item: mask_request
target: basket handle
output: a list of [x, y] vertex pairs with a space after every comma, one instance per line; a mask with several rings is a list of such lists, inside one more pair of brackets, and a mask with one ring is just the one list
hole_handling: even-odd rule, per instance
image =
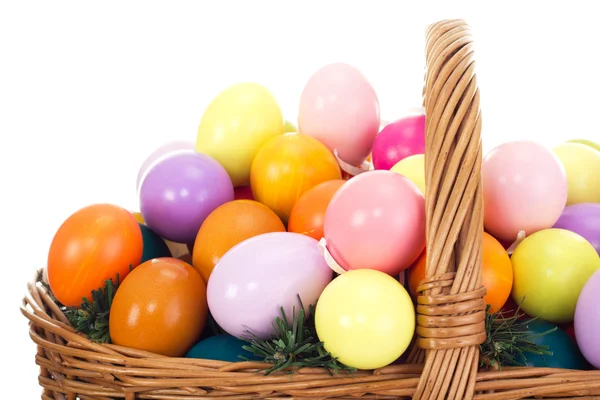
[[430, 26], [426, 33], [426, 71], [423, 103], [426, 111], [426, 139], [425, 162], [426, 186], [426, 234], [427, 264], [426, 279], [420, 283], [417, 310], [417, 358], [425, 361], [425, 366], [413, 399], [472, 398], [479, 361], [479, 345], [486, 340], [485, 326], [486, 304], [484, 300], [485, 290], [481, 282], [483, 226], [483, 200], [481, 178], [481, 162], [482, 158], [480, 96], [475, 73], [474, 48], [470, 28], [464, 20], [443, 20]]

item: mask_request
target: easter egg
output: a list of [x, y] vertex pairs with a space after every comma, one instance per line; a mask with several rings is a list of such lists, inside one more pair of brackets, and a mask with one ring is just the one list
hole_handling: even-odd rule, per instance
[[579, 296], [576, 307], [574, 321], [574, 328], [576, 340], [579, 348], [588, 362], [596, 368], [600, 368], [600, 342], [597, 335], [600, 331], [600, 315], [598, 312], [598, 306], [600, 303], [600, 272], [595, 272], [585, 284]]
[[[182, 243], [178, 243], [174, 242], [161, 238], [166, 245], [168, 249], [170, 255], [164, 257], [169, 257], [178, 258], [187, 254], [189, 254], [189, 250], [186, 244]], [[132, 212], [132, 214], [138, 223], [145, 226], [145, 220], [140, 212]], [[151, 231], [155, 234], [157, 233]]]
[[537, 143], [529, 141], [515, 141], [505, 143], [495, 148], [484, 157], [482, 165], [482, 179], [484, 203], [484, 221], [486, 231], [499, 240], [513, 242], [521, 229], [528, 235], [540, 230], [552, 227], [559, 217], [566, 204], [568, 190], [565, 170], [560, 161], [552, 151]]
[[385, 126], [377, 136], [374, 141], [372, 150], [373, 164], [375, 169], [382, 169], [389, 170], [400, 161], [410, 156], [418, 154], [424, 154], [425, 150], [425, 115], [415, 115], [400, 119]]
[[[589, 368], [587, 363], [576, 343], [568, 334], [553, 324], [542, 320], [530, 320], [527, 324], [527, 331], [532, 334], [530, 340], [538, 346], [548, 346], [544, 350], [553, 354], [537, 354], [529, 352], [524, 353], [525, 359], [518, 357], [517, 361], [522, 365], [541, 368], [554, 368], [584, 370]], [[550, 332], [553, 328], [554, 331]]]
[[599, 151], [600, 151], [600, 143], [599, 143], [584, 139], [575, 139], [567, 141], [569, 143], [578, 143], [586, 145], [595, 149]]
[[163, 159], [148, 170], [146, 175], [141, 184], [139, 194], [141, 212], [148, 227], [165, 239], [179, 243], [190, 243], [194, 241], [204, 219], [216, 208], [234, 198], [234, 190], [230, 179], [225, 169], [209, 156], [191, 151], [176, 152]]
[[252, 164], [251, 177], [251, 185], [254, 197], [258, 201], [269, 207], [286, 223], [297, 200], [303, 193], [320, 183], [327, 181], [341, 178], [341, 172], [338, 164], [332, 153], [319, 141], [309, 136], [302, 134], [291, 134], [273, 138], [260, 148]]
[[132, 214], [138, 223], [143, 224], [145, 224], [145, 221], [141, 213], [139, 212], [132, 212]]
[[242, 347], [250, 344], [249, 343], [228, 334], [222, 334], [213, 336], [200, 341], [189, 350], [185, 357], [203, 359], [216, 360], [228, 362], [237, 362], [249, 360], [261, 361], [261, 358]]
[[206, 287], [199, 274], [188, 264], [180, 260], [171, 258], [159, 258], [145, 262], [133, 270], [121, 284], [116, 292], [110, 311], [109, 328], [112, 343], [171, 357], [181, 357], [199, 340], [206, 323], [207, 313]]
[[[510, 258], [504, 248], [497, 240], [487, 233], [484, 232], [483, 238], [482, 257], [482, 285], [486, 288], [487, 292], [484, 299], [490, 307], [489, 313], [496, 313], [502, 308], [510, 297], [513, 283], [513, 270]], [[416, 262], [407, 270], [408, 274], [409, 291], [415, 301], [418, 295], [417, 290], [419, 284], [426, 276], [426, 251], [423, 251]]]
[[342, 160], [350, 165], [359, 166], [370, 153], [375, 138], [379, 131], [380, 119], [379, 103], [374, 89], [361, 72], [354, 67], [343, 63], [334, 63], [325, 66], [315, 72], [310, 78], [303, 89], [300, 100], [298, 119], [299, 131], [303, 134], [311, 136], [323, 143]]
[[558, 156], [566, 171], [568, 186], [568, 198], [567, 205], [582, 203], [600, 203], [600, 151], [586, 145], [579, 143], [564, 143], [554, 148], [554, 152]]
[[336, 179], [318, 184], [304, 193], [296, 202], [291, 212], [288, 224], [288, 231], [304, 234], [319, 240], [324, 236], [323, 228], [325, 213], [330, 202], [333, 196], [346, 181], [341, 179]]
[[79, 307], [84, 297], [92, 301], [92, 291], [103, 288], [106, 280], [118, 278], [121, 282], [130, 272], [131, 268], [136, 268], [141, 262], [143, 251], [143, 237], [138, 223], [130, 212], [118, 206], [110, 204], [94, 204], [79, 209], [63, 222], [53, 237], [48, 254], [47, 268], [48, 282], [53, 294], [59, 302], [68, 307]]
[[576, 341], [575, 333], [574, 328], [574, 323], [569, 323], [571, 324], [563, 325], [560, 328], [570, 337], [575, 341]]
[[376, 170], [363, 173], [346, 182], [334, 195], [325, 213], [324, 232], [327, 248], [334, 260], [345, 270], [364, 269], [373, 269], [397, 276], [399, 272], [409, 267], [417, 258], [425, 247], [425, 202], [422, 194], [416, 185], [402, 175], [387, 170]]
[[173, 152], [184, 150], [193, 150], [195, 146], [194, 142], [184, 141], [173, 141], [165, 144], [154, 150], [144, 161], [140, 167], [138, 171], [137, 180], [137, 188], [139, 191], [140, 184], [146, 172], [152, 165], [162, 158]]
[[549, 322], [560, 323], [567, 323], [573, 321], [577, 300], [582, 289], [587, 281], [600, 267], [600, 257], [592, 245], [585, 239], [579, 235], [570, 231], [552, 228], [539, 231], [524, 239], [517, 247], [512, 255], [514, 279], [512, 295], [513, 299], [520, 304], [524, 312], [533, 317], [538, 317]]
[[172, 254], [169, 249], [165, 241], [149, 228], [143, 224], [139, 223], [140, 228], [142, 233], [143, 243], [143, 251], [141, 261], [140, 263], [156, 258], [167, 257], [172, 257]]
[[399, 173], [415, 183], [422, 193], [425, 194], [425, 159], [424, 154], [415, 154], [402, 159], [390, 169], [393, 172]]
[[213, 211], [206, 219], [200, 228], [195, 241], [193, 251], [193, 266], [207, 283], [213, 270], [223, 255], [233, 247], [244, 240], [264, 233], [275, 232], [285, 232], [285, 227], [277, 215], [263, 204], [250, 200], [236, 200], [224, 204]]
[[234, 188], [234, 199], [237, 200], [245, 199], [250, 200], [254, 200], [251, 187], [250, 185], [245, 185], [247, 186], [239, 186]]
[[284, 124], [284, 133], [297, 132], [298, 132], [298, 130], [296, 126], [292, 123], [291, 122], [286, 120]]
[[221, 164], [229, 175], [234, 186], [248, 185], [252, 162], [260, 147], [269, 139], [284, 133], [284, 123], [282, 113], [278, 104], [272, 93], [267, 88], [255, 83], [240, 83], [227, 88], [215, 97], [206, 109], [201, 119], [197, 133], [196, 150], [209, 155]]
[[273, 320], [281, 315], [281, 306], [289, 318], [300, 310], [299, 296], [305, 309], [316, 303], [323, 290], [332, 279], [333, 273], [326, 263], [316, 240], [304, 235], [288, 232], [274, 232], [255, 236], [240, 243], [223, 255], [212, 273], [208, 282], [208, 303], [211, 314], [218, 325], [231, 335], [240, 338], [251, 332], [261, 339], [268, 339], [273, 333]]
[[364, 269], [350, 271], [339, 276], [328, 285], [320, 296], [315, 312], [315, 324], [318, 337], [324, 344], [324, 348], [345, 365], [359, 369], [368, 370], [380, 368], [390, 364], [400, 357], [407, 350], [415, 331], [415, 311], [410, 297], [403, 286], [391, 276], [375, 270]]
[[554, 226], [556, 228], [565, 229], [576, 233], [580, 235], [591, 243], [600, 255], [600, 203], [580, 203], [565, 207], [560, 217]]

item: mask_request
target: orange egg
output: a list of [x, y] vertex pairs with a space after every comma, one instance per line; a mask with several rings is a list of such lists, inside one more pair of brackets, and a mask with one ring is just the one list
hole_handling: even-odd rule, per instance
[[215, 209], [204, 221], [196, 237], [192, 254], [194, 268], [199, 272], [206, 284], [214, 268], [224, 254], [234, 246], [247, 239], [261, 234], [273, 232], [285, 232], [285, 227], [279, 217], [265, 205], [253, 200], [235, 200], [226, 203]]
[[324, 236], [323, 230], [324, 218], [327, 208], [332, 198], [337, 191], [346, 181], [337, 179], [321, 183], [306, 191], [298, 200], [292, 209], [288, 223], [288, 230], [291, 232], [301, 233], [319, 240]]
[[143, 251], [143, 241], [142, 232], [137, 221], [127, 210], [113, 204], [93, 204], [80, 209], [67, 218], [59, 228], [52, 240], [48, 254], [47, 273], [49, 285], [55, 297], [64, 305], [70, 307], [80, 307], [84, 297], [92, 301], [92, 291], [102, 288], [108, 279], [124, 279], [132, 268], [136, 268], [141, 262]]
[[272, 210], [286, 223], [297, 200], [304, 192], [322, 182], [341, 178], [341, 171], [337, 161], [332, 152], [323, 144], [313, 137], [296, 133], [276, 137], [263, 144], [253, 161], [251, 172], [251, 185], [254, 197], [258, 201], [266, 205]]
[[112, 343], [133, 348], [173, 357], [182, 357], [198, 341], [205, 326], [208, 313], [206, 286], [199, 274], [192, 266], [180, 260], [172, 258], [156, 258], [143, 263], [131, 272], [118, 288], [112, 303], [109, 320], [109, 330]]
[[[513, 272], [511, 260], [506, 251], [499, 241], [489, 234], [484, 232], [483, 238], [482, 263], [482, 283], [488, 292], [484, 298], [486, 303], [490, 305], [490, 312], [494, 313], [500, 310], [508, 300], [512, 289], [513, 281]], [[426, 272], [426, 253], [424, 250], [417, 260], [408, 270], [408, 281], [409, 291], [414, 300], [417, 296], [417, 288], [421, 280], [425, 278]]]

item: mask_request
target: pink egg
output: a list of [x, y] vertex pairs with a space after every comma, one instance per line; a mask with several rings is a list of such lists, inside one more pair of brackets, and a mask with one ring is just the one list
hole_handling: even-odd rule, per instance
[[377, 136], [373, 144], [372, 155], [373, 165], [375, 169], [380, 169], [389, 170], [397, 163], [403, 159], [416, 154], [424, 154], [425, 150], [425, 115], [416, 115], [400, 119], [392, 123], [385, 126]]
[[380, 117], [379, 103], [375, 92], [371, 85], [358, 69], [343, 63], [334, 63], [326, 66], [315, 72], [307, 83], [301, 95], [298, 118], [299, 129], [300, 133], [312, 136], [323, 143], [343, 161], [354, 166], [360, 165], [369, 155], [374, 139], [379, 131]]
[[551, 150], [540, 144], [530, 141], [513, 141], [498, 146], [484, 157], [482, 167], [482, 180], [484, 196], [484, 215], [485, 229], [499, 240], [510, 242], [515, 240], [519, 231], [523, 230], [528, 235], [540, 230], [552, 227], [557, 221], [566, 205], [568, 191], [566, 173], [560, 161]]
[[402, 271], [410, 266], [422, 252], [425, 246], [425, 205], [424, 198], [417, 186], [404, 176], [390, 171], [374, 170], [357, 175], [344, 184], [336, 193], [329, 204], [324, 218], [324, 232], [327, 248], [334, 260], [345, 270], [362, 269], [375, 269], [396, 277]]

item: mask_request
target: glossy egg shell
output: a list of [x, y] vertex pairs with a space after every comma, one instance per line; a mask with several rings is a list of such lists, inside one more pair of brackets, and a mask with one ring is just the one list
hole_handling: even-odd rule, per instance
[[[534, 338], [532, 341], [538, 345], [549, 346], [547, 350], [552, 352], [552, 355], [540, 355], [529, 353], [525, 354], [526, 360], [519, 360], [528, 366], [535, 367], [561, 368], [572, 369], [589, 369], [589, 365], [579, 350], [575, 341], [564, 331], [558, 328], [554, 332]], [[540, 334], [556, 327], [554, 324], [539, 319], [533, 320], [528, 324], [528, 330], [532, 332]]]
[[237, 338], [228, 334], [221, 334], [204, 339], [194, 345], [186, 355], [187, 358], [197, 358], [223, 361], [230, 362], [235, 362], [246, 361], [240, 357], [244, 357], [250, 360], [260, 360], [260, 358], [248, 351], [242, 348], [242, 346], [250, 344], [245, 341]]
[[133, 270], [121, 284], [117, 291], [112, 304], [109, 323], [110, 335], [113, 343], [119, 345], [173, 357], [183, 356], [200, 338], [206, 323], [208, 310], [205, 284], [198, 272], [189, 264], [175, 258], [160, 258], [147, 261]]

